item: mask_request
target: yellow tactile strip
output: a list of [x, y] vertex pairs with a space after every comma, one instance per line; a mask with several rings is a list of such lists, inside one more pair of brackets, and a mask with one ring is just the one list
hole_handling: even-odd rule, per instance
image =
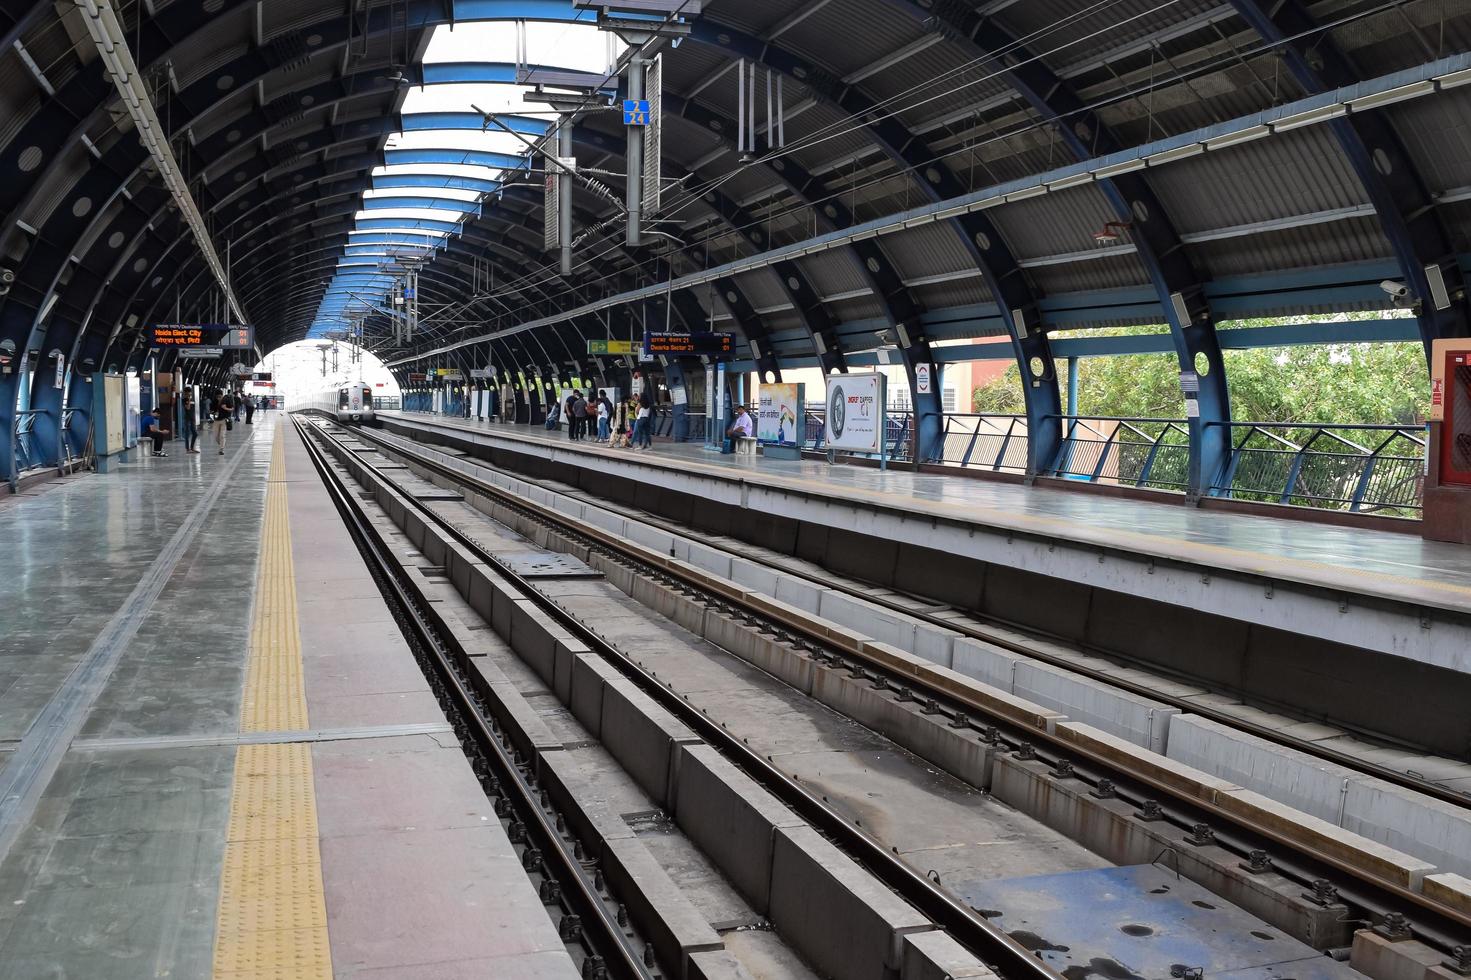
[[298, 628], [294, 567], [290, 542], [284, 465], [283, 434], [278, 428], [268, 475], [268, 486], [251, 642], [241, 713], [241, 732], [286, 731], [304, 730], [307, 724]]
[[[219, 897], [213, 974], [221, 980], [329, 980], [333, 975], [327, 929], [310, 744], [289, 742], [238, 746]], [[305, 730], [307, 723], [284, 476], [284, 433], [278, 425], [270, 468], [250, 650], [240, 722], [241, 732]]]

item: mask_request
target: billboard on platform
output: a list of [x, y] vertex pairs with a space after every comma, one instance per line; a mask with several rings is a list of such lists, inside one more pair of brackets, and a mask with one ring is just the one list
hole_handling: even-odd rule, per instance
[[828, 449], [877, 454], [881, 453], [885, 403], [884, 374], [834, 374], [827, 378], [824, 444]]
[[804, 392], [805, 384], [778, 384], [764, 383], [760, 385], [756, 437], [759, 442], [777, 445], [796, 446], [801, 440], [802, 435], [799, 424], [803, 416]]

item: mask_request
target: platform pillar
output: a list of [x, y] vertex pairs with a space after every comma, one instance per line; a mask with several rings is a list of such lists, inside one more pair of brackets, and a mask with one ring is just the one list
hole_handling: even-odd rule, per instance
[[1429, 539], [1471, 545], [1471, 339], [1437, 339], [1432, 343], [1431, 364], [1431, 384], [1432, 388], [1429, 435], [1426, 445], [1428, 471], [1423, 496], [1422, 534]]

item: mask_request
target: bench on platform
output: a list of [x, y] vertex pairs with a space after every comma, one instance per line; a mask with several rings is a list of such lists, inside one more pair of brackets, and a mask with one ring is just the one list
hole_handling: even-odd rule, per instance
[[748, 437], [737, 437], [735, 440], [734, 453], [740, 455], [758, 455], [758, 440]]

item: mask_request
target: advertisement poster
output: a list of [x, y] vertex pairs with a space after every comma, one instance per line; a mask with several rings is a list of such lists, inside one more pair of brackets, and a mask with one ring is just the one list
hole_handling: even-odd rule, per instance
[[799, 423], [803, 416], [803, 384], [762, 384], [760, 388], [756, 436], [759, 442], [778, 445], [796, 446], [801, 437]]
[[828, 449], [877, 454], [881, 451], [881, 437], [884, 421], [884, 375], [876, 374], [834, 374], [827, 378], [825, 431], [824, 444]]
[[141, 389], [140, 380], [136, 374], [130, 374], [125, 377], [125, 410], [124, 447], [129, 448], [136, 446], [139, 440], [139, 429], [141, 398]]

